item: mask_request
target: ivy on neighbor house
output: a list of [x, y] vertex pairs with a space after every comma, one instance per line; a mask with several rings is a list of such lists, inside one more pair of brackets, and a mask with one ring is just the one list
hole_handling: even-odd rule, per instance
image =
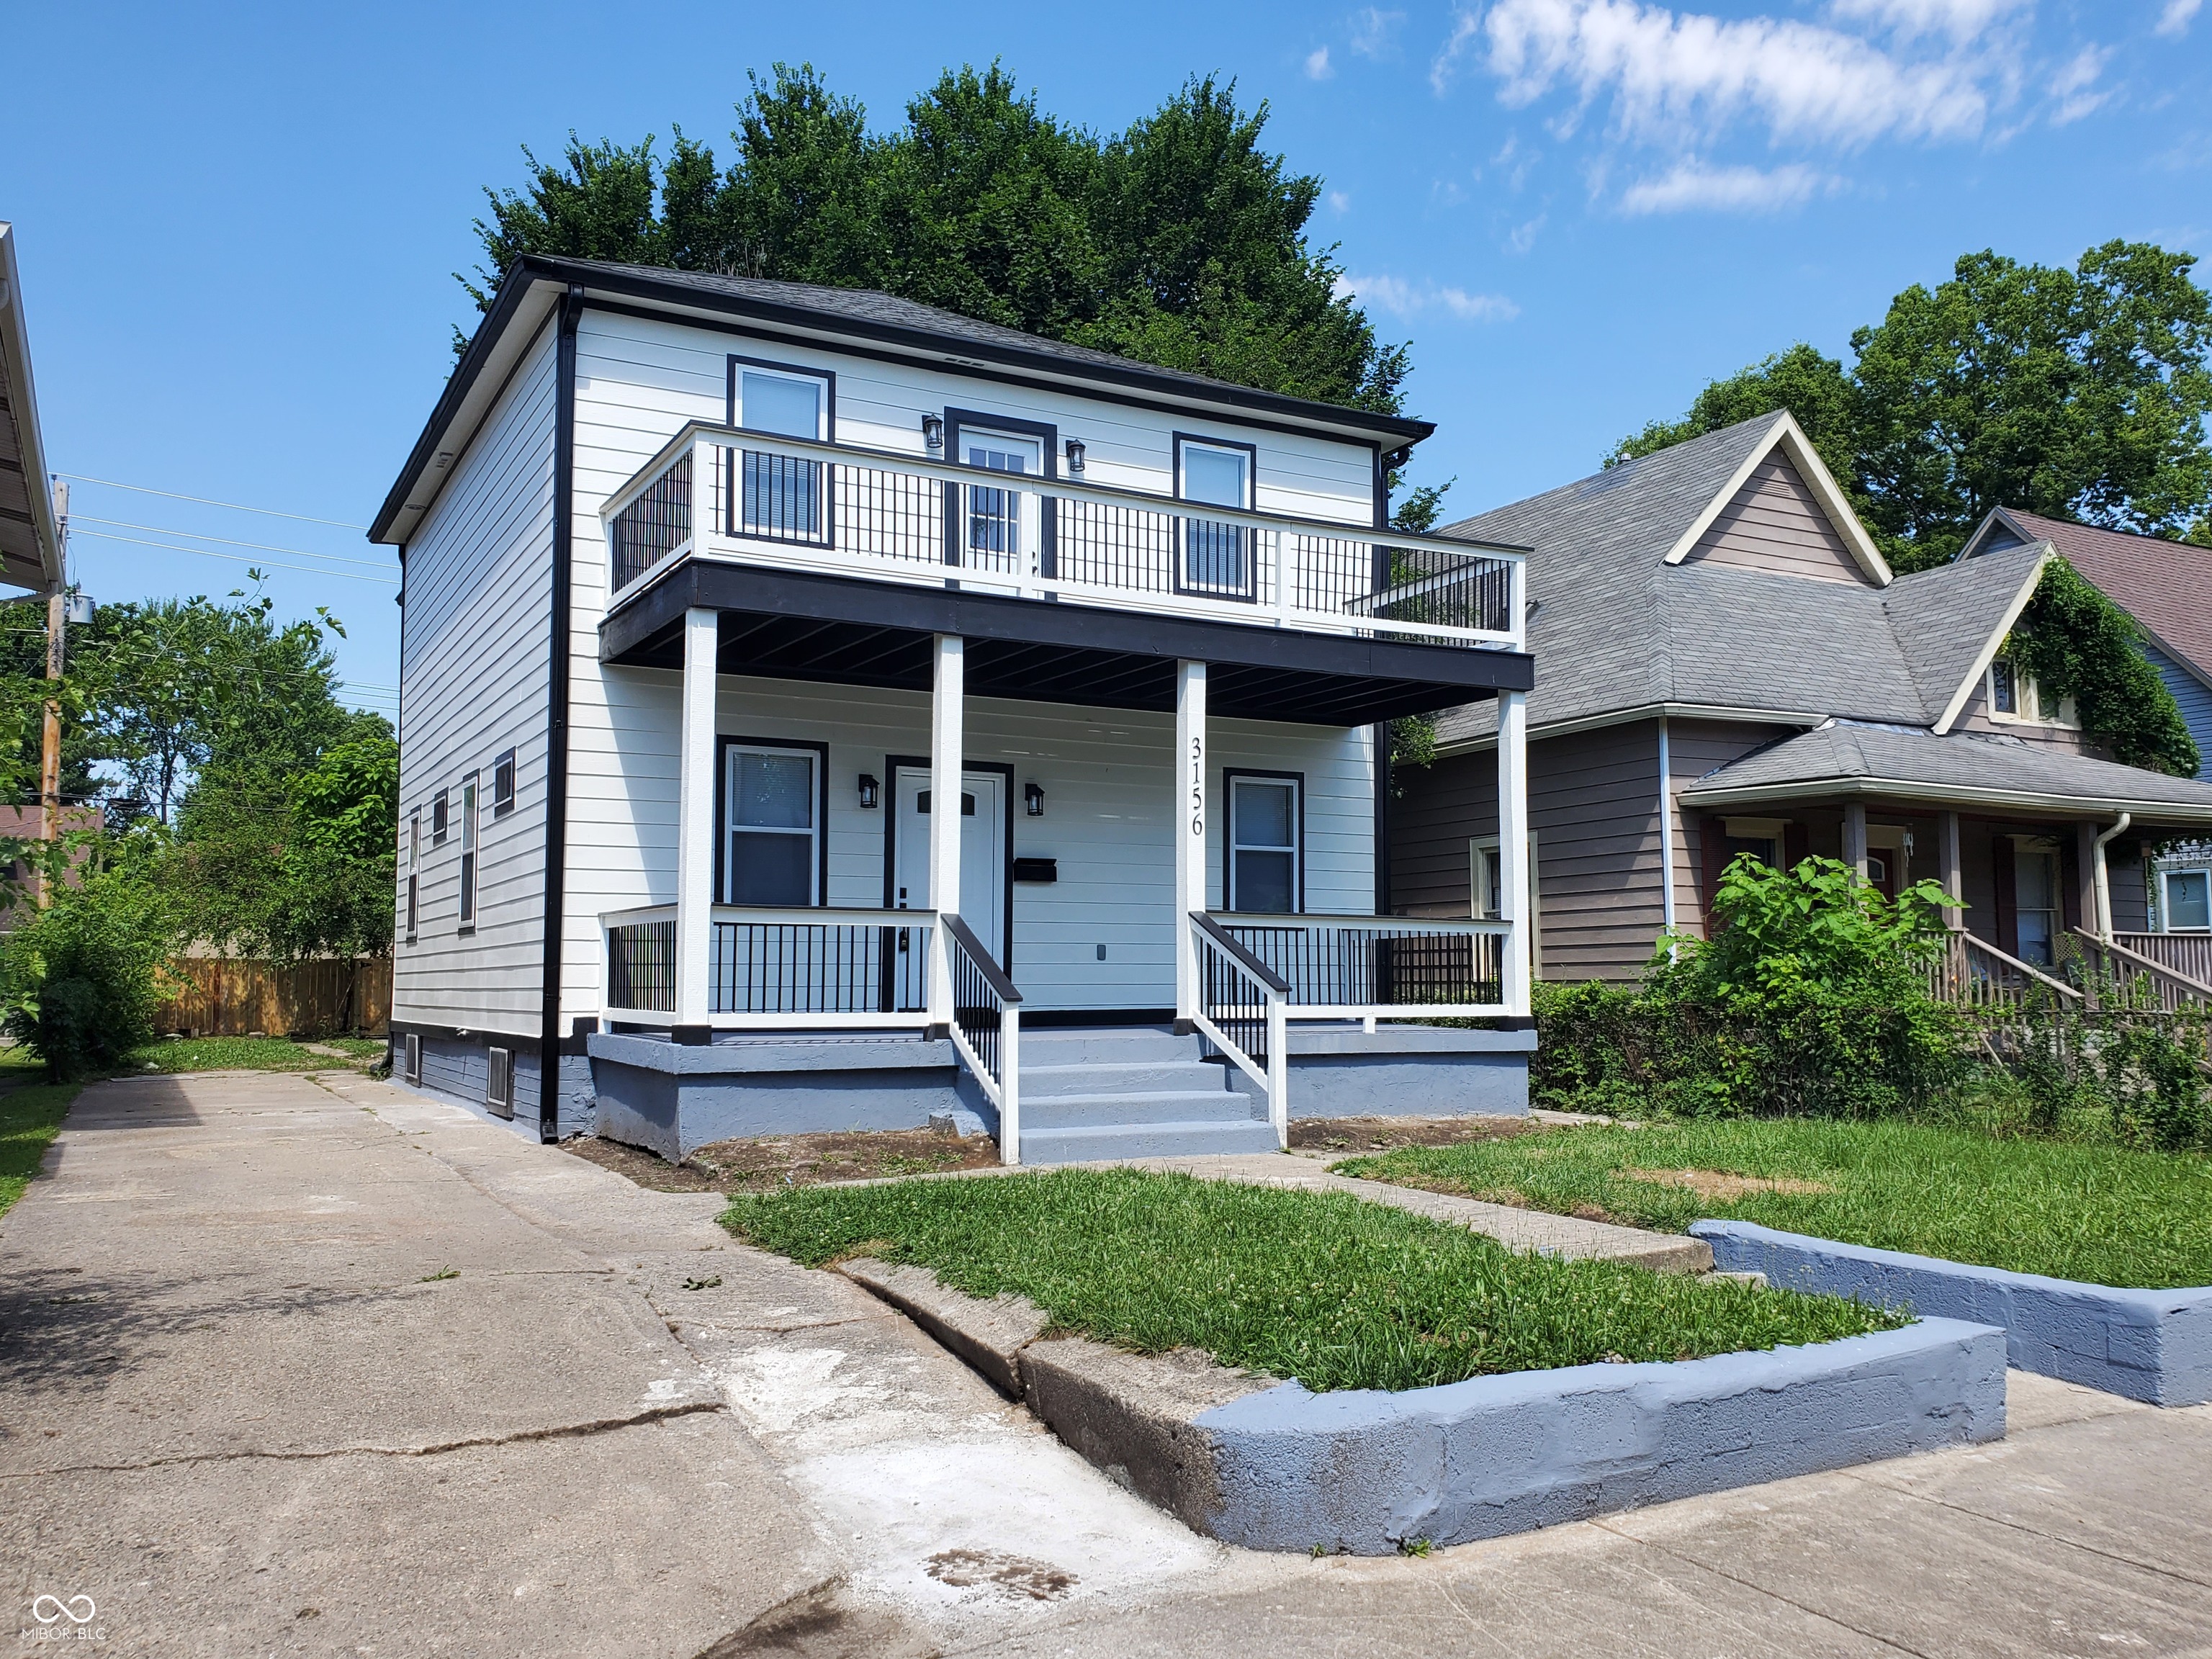
[[2186, 777], [2195, 775], [2202, 759], [2172, 695], [2141, 651], [2142, 635], [2134, 620], [2063, 559], [2047, 562], [2038, 586], [2007, 644], [2009, 659], [2052, 696], [2073, 696], [2084, 732], [2121, 763]]

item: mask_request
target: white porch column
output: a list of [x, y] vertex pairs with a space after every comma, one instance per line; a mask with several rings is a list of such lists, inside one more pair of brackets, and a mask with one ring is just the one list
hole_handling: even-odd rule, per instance
[[1176, 798], [1172, 829], [1175, 895], [1176, 1029], [1179, 1033], [1189, 1031], [1200, 1010], [1200, 993], [1196, 950], [1188, 918], [1191, 914], [1206, 909], [1206, 754], [1207, 664], [1183, 659], [1177, 666], [1176, 741]]
[[[961, 799], [963, 775], [964, 641], [959, 635], [940, 635], [934, 636], [931, 739], [931, 805], [928, 839], [929, 903], [939, 918], [959, 914], [962, 827]], [[932, 1026], [949, 1029], [954, 1018], [950, 939], [941, 923], [931, 931], [928, 1012]]]
[[1504, 690], [1498, 694], [1498, 805], [1500, 906], [1504, 917], [1513, 924], [1503, 955], [1503, 1000], [1510, 1016], [1528, 1017], [1531, 1010], [1532, 939], [1537, 921], [1529, 902], [1528, 780], [1526, 693]]
[[1843, 860], [1856, 880], [1863, 883], [1869, 879], [1869, 858], [1865, 807], [1862, 802], [1851, 801], [1844, 806], [1842, 832]]
[[715, 826], [714, 823], [718, 613], [712, 610], [695, 607], [686, 612], [680, 722], [678, 823], [677, 842], [676, 1024], [704, 1030], [711, 1018], [711, 907]]
[[[1956, 901], [1963, 901], [1963, 883], [1960, 817], [1954, 810], [1942, 813], [1939, 834], [1939, 855], [1941, 884], [1947, 896]], [[1946, 910], [1947, 923], [1953, 932], [1963, 932], [1966, 926], [1963, 908]]]

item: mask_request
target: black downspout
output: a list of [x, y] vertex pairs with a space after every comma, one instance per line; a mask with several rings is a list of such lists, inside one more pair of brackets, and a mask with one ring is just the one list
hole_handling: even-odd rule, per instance
[[581, 285], [571, 284], [561, 304], [556, 347], [556, 396], [553, 466], [552, 568], [547, 744], [544, 928], [539, 1069], [540, 1139], [547, 1145], [560, 1139], [558, 1107], [562, 1051], [561, 1016], [569, 720], [576, 334], [584, 298]]

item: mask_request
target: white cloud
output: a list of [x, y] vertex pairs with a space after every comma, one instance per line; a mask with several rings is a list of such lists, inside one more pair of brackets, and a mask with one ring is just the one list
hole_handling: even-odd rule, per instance
[[1406, 13], [1399, 10], [1384, 10], [1370, 5], [1361, 9], [1350, 18], [1350, 48], [1361, 55], [1378, 58], [1389, 55], [1395, 51], [1396, 29], [1405, 21]]
[[1327, 195], [1327, 203], [1333, 211], [1340, 214], [1348, 210], [1352, 204], [1352, 199], [1347, 192], [1339, 190], [1330, 190]]
[[1516, 255], [1524, 255], [1531, 251], [1546, 222], [1547, 215], [1540, 214], [1516, 228], [1509, 234], [1506, 243], [1507, 251]]
[[1507, 321], [1519, 315], [1519, 307], [1504, 295], [1471, 293], [1455, 286], [1441, 286], [1431, 281], [1417, 283], [1397, 276], [1380, 274], [1369, 276], [1346, 275], [1338, 278], [1334, 289], [1340, 297], [1355, 297], [1364, 305], [1376, 307], [1406, 322], [1441, 311], [1459, 320], [1479, 322]]
[[1480, 43], [1508, 105], [1527, 105], [1559, 86], [1572, 89], [1583, 110], [1609, 98], [1616, 126], [1626, 137], [1682, 144], [1743, 118], [1762, 122], [1775, 139], [1820, 140], [1855, 146], [1883, 137], [1970, 137], [1983, 130], [1990, 108], [1974, 64], [1954, 58], [1911, 61], [1892, 55], [1858, 36], [1820, 26], [1759, 17], [1732, 21], [1628, 0], [1502, 0], [1480, 19], [1462, 11], [1431, 75], [1440, 90], [1460, 58]]
[[1663, 174], [1631, 185], [1621, 196], [1621, 211], [1638, 216], [1700, 210], [1745, 213], [1771, 212], [1799, 205], [1816, 194], [1832, 193], [1843, 181], [1798, 163], [1766, 170], [1744, 166], [1711, 167], [1692, 158], [1685, 160]]
[[1305, 59], [1304, 69], [1309, 78], [1317, 81], [1331, 78], [1334, 72], [1330, 61], [1329, 48], [1325, 45], [1313, 51]]
[[2203, 3], [2203, 0], [2167, 0], [2154, 31], [2162, 37], [2179, 38], [2184, 35]]
[[1456, 72], [1461, 58], [1479, 46], [1482, 22], [1477, 13], [1462, 8], [1455, 12], [1452, 31], [1431, 64], [1430, 78], [1432, 90], [1441, 97]]
[[2033, 7], [2033, 0], [1832, 0], [1831, 14], [1838, 17], [1886, 25], [1901, 37], [1911, 39], [1941, 33], [1960, 44], [1980, 38], [1995, 24], [2017, 11]]
[[2110, 53], [2093, 45], [2085, 47], [2058, 70], [2051, 82], [2050, 91], [2057, 104], [2051, 116], [2054, 125], [2063, 125], [2083, 118], [2104, 103], [2110, 94], [2092, 90]]

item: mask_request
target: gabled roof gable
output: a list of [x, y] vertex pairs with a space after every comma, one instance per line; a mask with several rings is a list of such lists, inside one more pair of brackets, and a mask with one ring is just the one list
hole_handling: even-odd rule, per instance
[[1771, 416], [1771, 424], [1763, 440], [1748, 447], [1733, 475], [1680, 536], [1664, 556], [1663, 563], [1678, 566], [1688, 559], [1704, 536], [1750, 483], [1762, 464], [1778, 451], [1789, 459], [1866, 580], [1876, 586], [1887, 586], [1893, 578], [1888, 565], [1859, 521], [1846, 496], [1799, 425], [1786, 410]]

